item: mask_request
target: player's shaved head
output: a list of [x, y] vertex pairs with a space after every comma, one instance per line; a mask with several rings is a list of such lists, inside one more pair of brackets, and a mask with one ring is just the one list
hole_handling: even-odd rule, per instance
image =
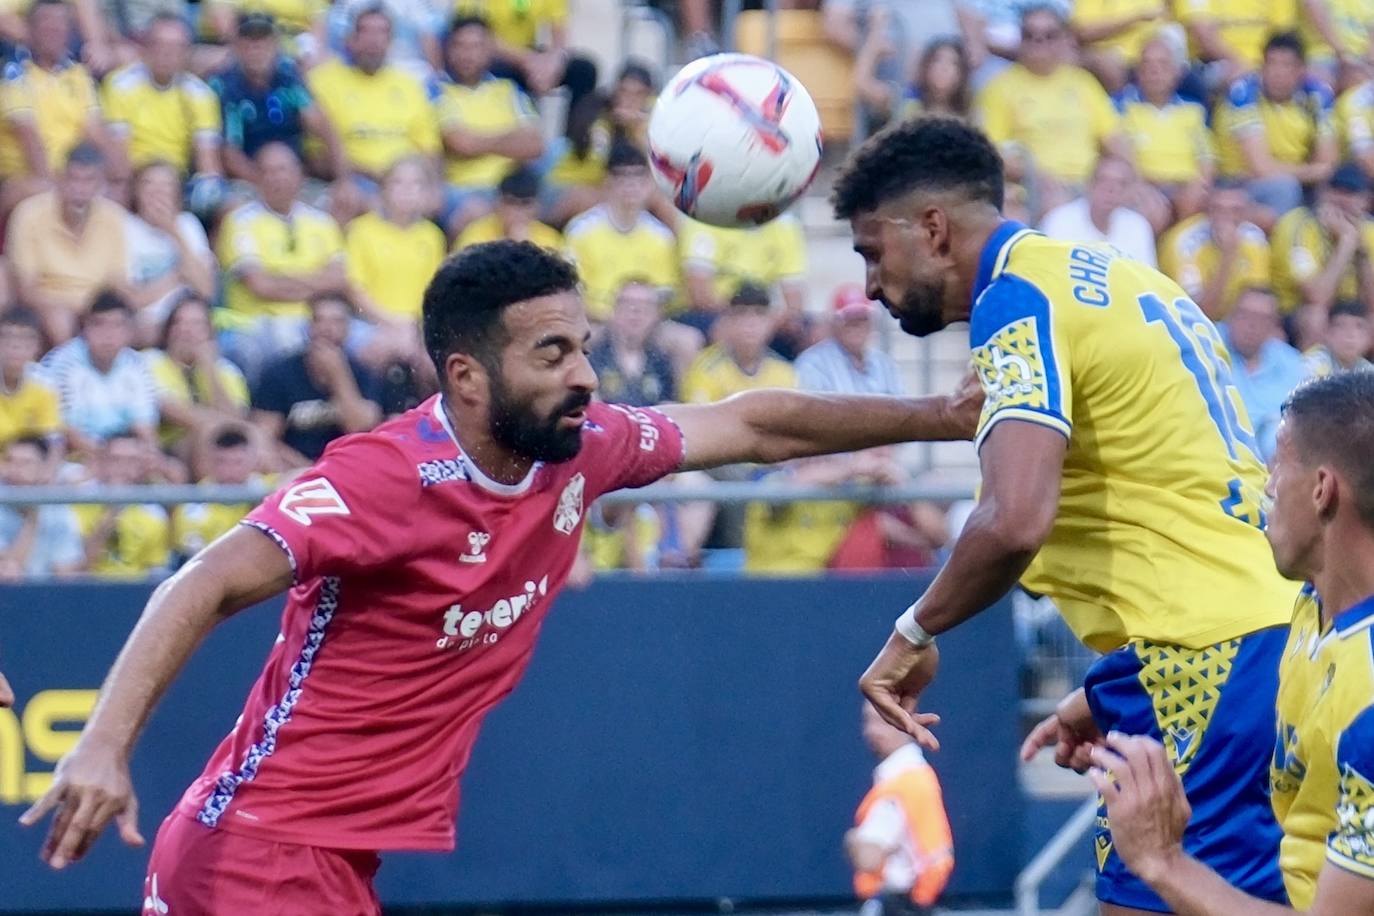
[[472, 246], [445, 261], [429, 284], [423, 302], [423, 327], [425, 347], [441, 380], [445, 379], [445, 366], [450, 355], [456, 352], [468, 353], [493, 372], [498, 371], [500, 352], [508, 340], [502, 320], [505, 309], [517, 303], [575, 289], [579, 283], [575, 268], [560, 255], [529, 242], [501, 240]]
[[1354, 493], [1350, 494], [1362, 523], [1374, 532], [1374, 371], [1349, 371], [1304, 383], [1293, 392], [1284, 408], [1284, 420], [1299, 458], [1310, 467], [1329, 465], [1350, 484]]
[[1000, 210], [1004, 199], [1003, 164], [1000, 155], [984, 134], [960, 120], [936, 117], [905, 120], [887, 128], [870, 138], [850, 157], [833, 187], [832, 202], [837, 219], [848, 220], [916, 190], [956, 193]]

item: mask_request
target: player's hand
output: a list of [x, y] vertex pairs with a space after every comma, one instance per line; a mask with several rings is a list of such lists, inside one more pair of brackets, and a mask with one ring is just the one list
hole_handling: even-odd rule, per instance
[[138, 807], [126, 759], [120, 754], [102, 748], [78, 744], [76, 749], [61, 759], [56, 767], [52, 784], [46, 793], [20, 817], [19, 823], [26, 827], [36, 824], [50, 812], [55, 812], [51, 827], [39, 856], [52, 868], [59, 869], [82, 858], [112, 819], [116, 821], [120, 838], [128, 846], [141, 847], [145, 842], [137, 827]]
[[1028, 762], [1043, 748], [1054, 746], [1054, 762], [1065, 769], [1084, 774], [1092, 764], [1092, 749], [1103, 743], [1102, 733], [1098, 731], [1089, 708], [1087, 695], [1081, 687], [1059, 701], [1059, 707], [1032, 730], [1021, 745], [1021, 759]]
[[7, 708], [12, 707], [15, 701], [15, 696], [12, 689], [4, 675], [0, 672], [0, 708]]
[[948, 397], [946, 408], [954, 435], [963, 440], [971, 440], [975, 437], [984, 402], [984, 390], [977, 372], [971, 369], [962, 380], [957, 390]]
[[1093, 767], [1088, 774], [1105, 801], [1114, 847], [1126, 866], [1148, 884], [1167, 873], [1175, 859], [1183, 855], [1182, 839], [1191, 815], [1191, 809], [1181, 781], [1161, 744], [1146, 736], [1128, 736], [1113, 732], [1107, 736], [1106, 745], [1094, 748], [1091, 753]]
[[921, 648], [912, 645], [905, 637], [894, 631], [879, 654], [860, 678], [860, 690], [886, 722], [912, 737], [918, 744], [932, 751], [939, 750], [939, 743], [928, 727], [939, 723], [940, 717], [934, 714], [913, 712], [916, 700], [933, 678], [938, 667], [938, 651], [934, 644]]

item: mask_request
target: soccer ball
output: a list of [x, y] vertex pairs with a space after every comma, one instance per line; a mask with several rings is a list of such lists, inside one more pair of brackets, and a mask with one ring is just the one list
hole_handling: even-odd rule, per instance
[[774, 218], [799, 198], [819, 171], [821, 152], [820, 118], [814, 103], [802, 84], [784, 69], [767, 60], [744, 54], [729, 53], [706, 57], [690, 63], [672, 78], [657, 98], [648, 127], [649, 154], [655, 180], [680, 211], [693, 218], [719, 227], [757, 226]]

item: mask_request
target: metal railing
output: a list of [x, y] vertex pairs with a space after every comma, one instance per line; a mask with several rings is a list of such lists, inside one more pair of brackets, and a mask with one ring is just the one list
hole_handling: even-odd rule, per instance
[[[709, 502], [724, 504], [763, 503], [773, 505], [804, 501], [839, 501], [879, 505], [924, 501], [947, 505], [974, 497], [972, 489], [965, 485], [935, 486], [914, 484], [886, 487], [859, 485], [835, 487], [800, 486], [762, 482], [720, 482], [698, 484], [657, 483], [637, 490], [622, 490], [604, 495], [599, 500], [608, 505], [633, 505], [648, 502], [660, 503]], [[0, 506], [30, 506], [52, 504], [116, 505], [204, 503], [217, 504], [257, 503], [276, 487], [252, 485], [158, 485], [96, 487], [61, 485], [29, 487], [0, 486]]]
[[1015, 884], [1016, 916], [1036, 916], [1040, 915], [1039, 896], [1040, 887], [1096, 823], [1098, 800], [1094, 797], [1085, 801], [1063, 825], [1017, 877]]

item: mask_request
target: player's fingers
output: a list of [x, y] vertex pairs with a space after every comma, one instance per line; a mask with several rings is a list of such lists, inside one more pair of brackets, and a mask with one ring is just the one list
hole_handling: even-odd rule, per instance
[[1093, 748], [1090, 752], [1090, 761], [1096, 769], [1100, 770], [1113, 781], [1121, 794], [1134, 794], [1135, 777], [1131, 770], [1130, 763], [1123, 757], [1106, 747], [1099, 746]]
[[1109, 807], [1115, 804], [1120, 799], [1120, 791], [1116, 783], [1107, 772], [1094, 766], [1087, 771], [1088, 777]]
[[1158, 783], [1157, 775], [1154, 771], [1153, 760], [1149, 750], [1149, 745], [1157, 743], [1147, 736], [1131, 736], [1113, 732], [1107, 736], [1107, 746], [1126, 762], [1126, 768], [1133, 787], [1142, 792], [1152, 792]]
[[53, 784], [36, 802], [19, 817], [18, 822], [25, 827], [31, 826], [39, 821], [58, 805], [65, 787], [59, 782]]
[[123, 811], [119, 812], [116, 816], [116, 822], [121, 840], [127, 845], [134, 847], [142, 847], [146, 843], [137, 826], [138, 812], [138, 803], [136, 798], [131, 796]]
[[76, 859], [76, 854], [92, 824], [101, 803], [90, 793], [83, 793], [72, 816], [66, 824], [62, 833], [56, 837], [56, 844], [48, 863], [51, 867], [60, 870]]
[[922, 746], [934, 750], [938, 750], [938, 743], [930, 732], [920, 725], [904, 707], [900, 698], [885, 687], [865, 691], [866, 696], [882, 718], [895, 728], [909, 735]]
[[1024, 741], [1020, 749], [1020, 759], [1026, 763], [1033, 759], [1042, 748], [1056, 744], [1058, 740], [1058, 719], [1056, 715], [1051, 715], [1035, 726]]

